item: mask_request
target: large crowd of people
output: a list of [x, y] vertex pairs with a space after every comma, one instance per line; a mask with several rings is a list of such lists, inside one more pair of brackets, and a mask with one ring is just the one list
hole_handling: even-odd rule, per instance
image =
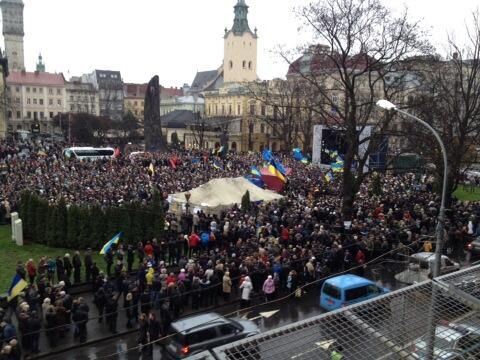
[[[421, 250], [432, 251], [432, 240], [440, 200], [432, 190], [432, 179], [426, 175], [405, 174], [397, 175], [385, 174], [382, 178], [383, 196], [372, 196], [368, 179], [357, 194], [351, 222], [344, 222], [341, 216], [341, 200], [338, 180], [327, 182], [318, 168], [297, 162], [286, 155], [281, 159], [292, 171], [281, 202], [254, 204], [247, 210], [235, 207], [219, 214], [210, 214], [200, 211], [194, 214], [166, 214], [165, 232], [158, 239], [147, 239], [137, 244], [119, 244], [105, 255], [106, 272], [102, 272], [92, 260], [90, 250], [72, 257], [32, 259], [18, 264], [16, 271], [30, 284], [1, 315], [0, 336], [2, 351], [0, 359], [18, 359], [21, 353], [33, 354], [40, 351], [38, 337], [44, 333], [51, 347], [58, 346], [69, 333], [82, 342], [87, 340], [87, 323], [94, 320], [103, 323], [105, 334], [118, 332], [119, 312], [126, 323], [119, 325], [124, 329], [138, 328], [144, 351], [153, 351], [149, 344], [167, 333], [171, 322], [184, 314], [235, 301], [243, 308], [250, 307], [253, 301], [272, 301], [281, 294], [293, 293], [302, 286], [341, 271], [354, 271], [362, 275], [367, 263], [382, 256], [397, 257]], [[261, 163], [261, 154], [231, 154], [214, 160], [207, 155], [191, 152], [178, 152], [166, 154], [149, 154], [142, 157], [82, 162], [63, 159], [60, 144], [0, 143], [0, 175], [3, 179], [0, 195], [3, 218], [8, 222], [8, 213], [16, 208], [20, 191], [27, 188], [55, 203], [62, 196], [68, 203], [118, 205], [131, 201], [149, 201], [153, 188], [159, 189], [165, 195], [194, 188], [215, 177], [245, 176], [252, 165]], [[447, 224], [445, 251], [461, 257], [465, 242], [479, 234], [480, 203], [454, 203]], [[82, 281], [92, 282], [92, 301], [70, 295], [71, 285]], [[148, 171], [151, 163], [155, 169], [154, 173]]]

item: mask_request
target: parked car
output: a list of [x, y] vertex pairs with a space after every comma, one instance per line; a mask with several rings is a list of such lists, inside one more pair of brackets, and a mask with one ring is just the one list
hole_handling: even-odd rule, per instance
[[237, 318], [226, 318], [213, 312], [197, 315], [184, 318], [172, 323], [170, 331], [173, 335], [167, 339], [168, 343], [165, 346], [165, 354], [168, 359], [182, 359], [195, 354], [248, 337], [261, 333], [256, 324], [249, 320]]
[[[445, 360], [451, 360], [455, 359], [468, 360], [478, 359], [480, 356], [480, 328], [471, 325], [450, 323], [446, 321], [439, 323], [436, 327], [435, 332], [434, 355], [434, 359]], [[416, 359], [427, 359], [428, 333], [414, 342], [412, 352], [412, 356]]]
[[[408, 266], [406, 270], [395, 275], [396, 280], [404, 283], [411, 284], [421, 282], [429, 279], [432, 277], [435, 260], [435, 254], [430, 252], [421, 252], [410, 255]], [[460, 264], [452, 260], [447, 255], [441, 255], [441, 275], [446, 274], [460, 269]]]
[[467, 251], [470, 251], [472, 255], [478, 256], [479, 254], [480, 256], [480, 235], [478, 238], [477, 236], [474, 240], [467, 244]]
[[368, 279], [355, 275], [345, 274], [327, 279], [322, 285], [320, 297], [320, 306], [327, 311], [333, 310], [379, 296], [389, 292], [390, 290], [376, 285], [375, 283]]

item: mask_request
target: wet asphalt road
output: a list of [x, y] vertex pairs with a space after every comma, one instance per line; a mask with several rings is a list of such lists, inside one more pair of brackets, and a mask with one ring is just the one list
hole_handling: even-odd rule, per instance
[[[278, 310], [276, 314], [267, 319], [263, 318], [259, 318], [255, 321], [262, 331], [267, 331], [321, 314], [323, 312], [319, 306], [319, 286], [314, 286], [303, 295], [301, 299], [296, 299], [290, 298], [286, 300], [271, 304], [261, 305], [257, 307], [246, 315], [249, 319], [258, 317], [260, 312]], [[92, 345], [88, 345], [59, 354], [46, 357], [48, 359], [57, 360], [64, 359], [75, 360], [98, 359], [113, 360], [136, 359], [142, 359], [141, 355], [136, 347], [137, 345], [137, 333], [134, 333], [103, 341]], [[380, 285], [388, 288], [394, 290], [407, 286], [407, 284], [403, 284], [396, 281], [394, 277], [395, 273], [404, 270], [399, 264], [385, 262], [381, 264], [373, 266], [365, 275], [375, 281]], [[234, 306], [224, 307], [220, 310], [222, 314], [235, 314], [239, 306]], [[153, 359], [162, 359], [159, 346], [155, 346]], [[134, 350], [127, 351], [129, 348]], [[92, 336], [91, 332], [88, 336]]]

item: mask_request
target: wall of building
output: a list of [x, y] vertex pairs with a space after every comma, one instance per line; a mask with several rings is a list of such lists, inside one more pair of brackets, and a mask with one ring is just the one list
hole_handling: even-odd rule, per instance
[[237, 36], [231, 31], [224, 40], [224, 83], [239, 82], [249, 82], [257, 80], [257, 39], [254, 34], [245, 31], [242, 36]]
[[66, 93], [65, 86], [25, 85], [22, 84], [8, 83], [8, 89], [7, 94], [10, 99], [12, 106], [8, 113], [8, 121], [12, 131], [19, 130], [31, 130], [30, 126], [36, 120], [40, 121], [40, 131], [50, 133], [53, 129], [52, 118], [60, 113], [64, 113], [67, 111], [66, 106]]
[[1, 139], [5, 138], [7, 129], [7, 121], [6, 117], [7, 113], [6, 98], [7, 94], [6, 93], [6, 84], [2, 65], [0, 63], [0, 139]]

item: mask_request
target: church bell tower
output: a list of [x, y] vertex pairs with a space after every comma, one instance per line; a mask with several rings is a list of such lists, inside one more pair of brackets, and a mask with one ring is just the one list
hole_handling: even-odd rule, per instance
[[1, 0], [0, 5], [2, 13], [3, 27], [3, 32], [5, 44], [5, 54], [8, 60], [10, 69], [14, 71], [21, 71], [25, 69], [24, 58], [24, 32], [23, 13], [24, 5], [22, 0]]
[[224, 83], [230, 83], [235, 82], [240, 83], [245, 82], [249, 82], [257, 80], [257, 30], [252, 32], [248, 23], [248, 7], [244, 0], [236, 0], [238, 1], [234, 8], [234, 24], [230, 30], [225, 29], [224, 42], [224, 62], [223, 66], [224, 72]]

